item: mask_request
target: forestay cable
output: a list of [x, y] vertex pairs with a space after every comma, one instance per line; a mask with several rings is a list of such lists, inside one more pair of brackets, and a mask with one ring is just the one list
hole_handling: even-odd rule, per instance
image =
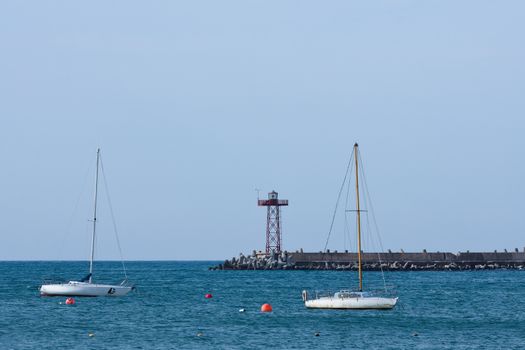
[[325, 253], [328, 245], [328, 244], [332, 231], [340, 199], [343, 190], [349, 173], [353, 158], [353, 151], [352, 154], [348, 163], [345, 175], [339, 191], [331, 223], [328, 235], [326, 241], [324, 249]]

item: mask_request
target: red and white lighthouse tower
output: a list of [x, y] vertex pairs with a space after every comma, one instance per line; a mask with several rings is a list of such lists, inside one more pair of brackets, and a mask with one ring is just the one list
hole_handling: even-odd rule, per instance
[[274, 253], [280, 253], [281, 251], [282, 238], [281, 223], [280, 206], [288, 206], [288, 200], [278, 200], [278, 192], [273, 191], [268, 194], [268, 200], [258, 200], [258, 206], [267, 206], [267, 216], [266, 239], [266, 254]]

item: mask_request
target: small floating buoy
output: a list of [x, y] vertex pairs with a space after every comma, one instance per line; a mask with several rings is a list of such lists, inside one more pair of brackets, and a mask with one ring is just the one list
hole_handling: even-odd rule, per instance
[[239, 310], [240, 314], [241, 313], [245, 312], [245, 310], [246, 309], [242, 308], [240, 309]]
[[205, 298], [208, 299], [212, 298], [212, 294], [208, 293], [206, 295], [205, 293]]
[[273, 310], [271, 305], [267, 303], [266, 303], [261, 306], [261, 312], [272, 312], [272, 310]]
[[203, 333], [202, 332], [198, 332], [197, 335], [197, 337], [199, 337], [203, 336]]
[[65, 302], [66, 305], [71, 305], [75, 304], [75, 299], [71, 297], [68, 297]]
[[93, 333], [88, 333], [89, 338], [90, 337], [94, 337], [96, 335]]
[[419, 333], [415, 332], [411, 335], [414, 336], [418, 336], [418, 334]]
[[320, 332], [316, 332], [313, 334], [317, 337], [320, 336]]

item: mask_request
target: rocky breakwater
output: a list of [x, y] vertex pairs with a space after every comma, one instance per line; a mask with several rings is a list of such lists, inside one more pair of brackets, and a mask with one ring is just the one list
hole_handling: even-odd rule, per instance
[[288, 252], [284, 251], [284, 252], [267, 255], [253, 251], [251, 255], [246, 256], [241, 253], [238, 257], [234, 257], [229, 260], [225, 260], [224, 263], [209, 268], [212, 270], [281, 270], [292, 269], [295, 267], [295, 263], [291, 261]]
[[[525, 250], [520, 252], [516, 248], [514, 252], [472, 252], [460, 252], [456, 254], [448, 252], [428, 252], [424, 251], [419, 253], [394, 252], [380, 253], [362, 253], [362, 268], [369, 271], [380, 270], [402, 271], [421, 270], [480, 270], [503, 269], [525, 269]], [[294, 252], [281, 252], [267, 255], [263, 253], [253, 251], [251, 255], [242, 254], [216, 266], [209, 267], [213, 270], [358, 270], [357, 253], [330, 251], [315, 253], [306, 253], [301, 250]]]

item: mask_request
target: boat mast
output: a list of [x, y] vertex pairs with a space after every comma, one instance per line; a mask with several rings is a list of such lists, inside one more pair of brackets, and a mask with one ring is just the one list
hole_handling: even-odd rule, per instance
[[358, 145], [356, 142], [354, 145], [355, 171], [356, 177], [356, 193], [357, 215], [357, 228], [358, 250], [358, 260], [359, 282], [359, 291], [362, 291], [362, 269], [361, 246], [361, 233], [360, 210], [359, 192], [358, 175]]
[[94, 200], [93, 225], [91, 245], [90, 268], [89, 273], [89, 283], [93, 282], [92, 281], [93, 264], [94, 254], [95, 243], [96, 227], [96, 220], [97, 204], [98, 186], [99, 166], [100, 152], [100, 148], [98, 148], [97, 151], [96, 175], [95, 183]]

